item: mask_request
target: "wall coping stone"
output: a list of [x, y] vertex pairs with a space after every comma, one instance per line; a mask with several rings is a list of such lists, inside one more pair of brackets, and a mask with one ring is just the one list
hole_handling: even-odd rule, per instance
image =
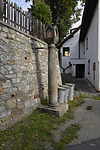
[[47, 46], [48, 48], [48, 44], [45, 42], [37, 38], [32, 36], [33, 35], [29, 35], [29, 34], [22, 31], [18, 29], [16, 29], [16, 28], [9, 25], [0, 20], [0, 24], [5, 26], [20, 33], [24, 35], [37, 41]]

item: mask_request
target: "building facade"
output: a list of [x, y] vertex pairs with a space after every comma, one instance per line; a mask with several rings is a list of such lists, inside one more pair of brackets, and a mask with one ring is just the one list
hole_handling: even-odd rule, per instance
[[[59, 44], [60, 50], [61, 56], [60, 54], [61, 60], [60, 58], [62, 67], [63, 68], [69, 64], [69, 61], [71, 65], [70, 70], [68, 70], [66, 69], [65, 73], [70, 73], [77, 78], [85, 78], [89, 80], [96, 89], [98, 91], [100, 91], [100, 1], [96, 0], [87, 0], [84, 11], [83, 16], [82, 22], [81, 29], [77, 28], [73, 31], [73, 36], [72, 36], [69, 38], [68, 39], [69, 36]], [[69, 47], [70, 51], [70, 56], [65, 56], [64, 53], [65, 52], [64, 47]], [[63, 72], [63, 69], [62, 70]]]

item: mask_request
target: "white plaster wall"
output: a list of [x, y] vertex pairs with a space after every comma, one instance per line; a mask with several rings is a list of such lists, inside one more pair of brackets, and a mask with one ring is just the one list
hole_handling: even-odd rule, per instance
[[84, 42], [80, 42], [80, 58], [85, 58], [85, 46]]
[[[79, 42], [78, 44], [79, 39], [79, 35], [80, 31], [79, 31], [74, 35], [75, 36], [71, 38], [65, 42], [62, 46], [60, 50], [61, 50], [61, 55], [62, 53], [61, 58], [62, 62], [61, 63], [63, 68], [67, 68], [65, 67], [69, 66], [69, 62], [71, 62], [71, 59], [74, 58], [78, 58], [79, 56]], [[70, 56], [67, 57], [63, 56], [63, 47], [70, 47]], [[72, 73], [72, 67], [71, 67], [67, 69], [66, 72], [67, 73]]]
[[[85, 53], [84, 55], [86, 59], [86, 63], [85, 74], [86, 78], [94, 85], [97, 90], [100, 90], [99, 83], [100, 85], [99, 81], [100, 75], [98, 72], [98, 71], [100, 67], [98, 63], [99, 59], [100, 61], [100, 55], [98, 58], [98, 7], [97, 7], [94, 14], [92, 21], [87, 34], [85, 39], [84, 43], [86, 43], [86, 39], [88, 36], [88, 50], [86, 50], [86, 45], [85, 48]], [[95, 80], [94, 82], [93, 78], [93, 63], [96, 63]], [[88, 74], [88, 61], [90, 58], [90, 74]]]

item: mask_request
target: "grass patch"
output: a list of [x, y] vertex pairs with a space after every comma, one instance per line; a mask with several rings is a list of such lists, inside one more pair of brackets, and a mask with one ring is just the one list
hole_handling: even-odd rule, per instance
[[64, 131], [61, 139], [59, 143], [54, 143], [54, 150], [64, 150], [65, 144], [69, 144], [73, 139], [77, 138], [77, 132], [78, 132], [80, 128], [80, 124], [72, 124], [71, 126]]
[[90, 106], [87, 106], [86, 109], [88, 110], [90, 110], [94, 107]]
[[88, 96], [84, 94], [80, 94], [80, 98], [88, 98]]
[[[69, 108], [68, 112], [66, 112], [64, 116], [60, 118], [57, 118], [53, 116], [47, 115], [49, 114], [38, 112], [40, 111], [36, 111], [31, 115], [29, 116], [24, 118], [23, 120], [18, 123], [17, 123], [12, 127], [4, 131], [1, 131], [0, 134], [0, 150], [46, 150], [45, 143], [46, 142], [50, 141], [50, 137], [51, 137], [53, 131], [57, 129], [59, 125], [63, 123], [68, 120], [73, 119], [74, 119], [74, 111], [76, 108], [78, 106], [84, 103], [84, 102], [81, 98], [77, 97], [74, 100], [69, 103]], [[63, 141], [62, 143], [64, 143]]]
[[48, 97], [46, 96], [42, 101], [41, 99], [41, 104], [44, 105], [48, 104]]
[[93, 96], [92, 99], [96, 100], [100, 100], [100, 97]]

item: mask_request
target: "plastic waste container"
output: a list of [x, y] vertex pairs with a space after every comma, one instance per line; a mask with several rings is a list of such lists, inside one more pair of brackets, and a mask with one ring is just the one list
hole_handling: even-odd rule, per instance
[[59, 85], [59, 87], [62, 87], [66, 89], [65, 94], [64, 103], [68, 103], [69, 95], [69, 90], [70, 90], [68, 86], [64, 85]]
[[60, 104], [64, 104], [65, 102], [65, 100], [66, 88], [62, 87], [58, 87], [58, 101]]
[[69, 101], [72, 101], [74, 96], [74, 90], [75, 84], [67, 83], [64, 84], [69, 87]]

